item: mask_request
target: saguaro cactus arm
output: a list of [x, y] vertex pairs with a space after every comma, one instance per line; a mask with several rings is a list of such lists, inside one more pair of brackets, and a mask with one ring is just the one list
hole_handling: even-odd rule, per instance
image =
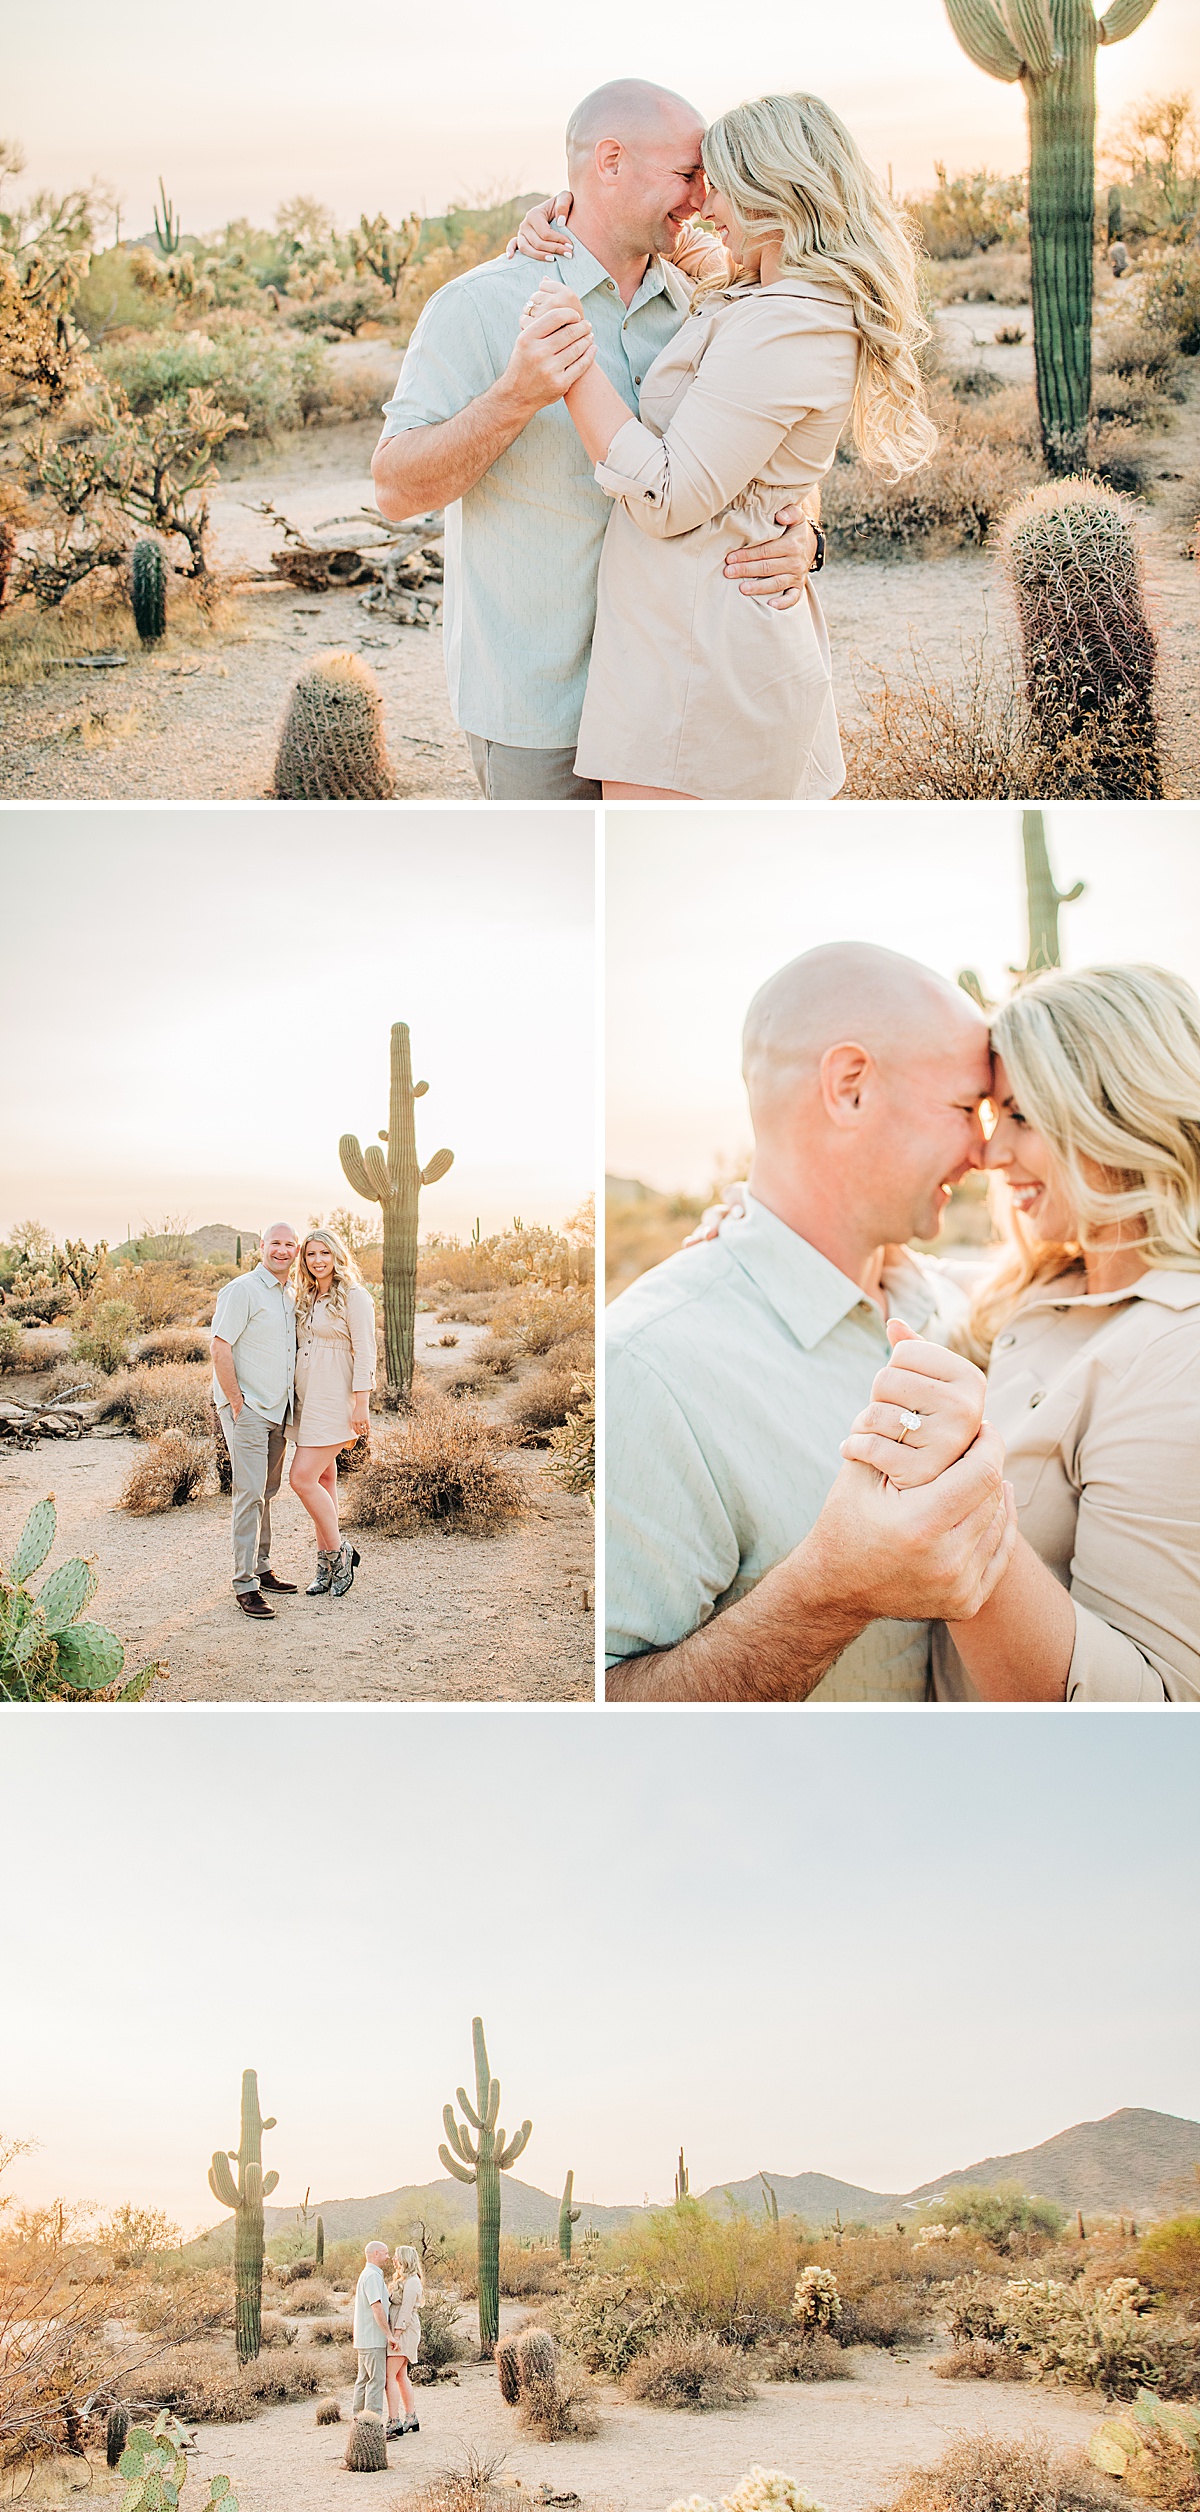
[[1024, 66], [1040, 75], [1048, 75], [1058, 58], [1048, 0], [999, 0], [1004, 26], [1021, 55]]
[[532, 2121], [527, 2119], [505, 2147], [503, 2129], [497, 2133], [497, 2157], [498, 2169], [507, 2170], [524, 2150], [532, 2133]]
[[1111, 4], [1099, 20], [1098, 31], [1100, 42], [1106, 44], [1121, 41], [1135, 31], [1149, 14], [1155, 4], [1155, 0], [1111, 0]]
[[1022, 58], [1012, 43], [999, 16], [988, 0], [945, 0], [948, 17], [955, 36], [970, 59], [984, 71], [1006, 83], [1014, 83], [1021, 76]]
[[452, 1151], [442, 1148], [433, 1154], [420, 1173], [422, 1185], [435, 1183], [448, 1172], [453, 1163], [454, 1155]]
[[339, 1158], [345, 1175], [354, 1192], [367, 1201], [379, 1201], [379, 1195], [364, 1166], [363, 1155], [357, 1136], [347, 1134], [339, 1139]]
[[450, 2173], [461, 2182], [473, 2185], [476, 2180], [476, 2171], [457, 2161], [446, 2145], [442, 2144], [438, 2150], [440, 2160]]
[[238, 2189], [229, 2168], [229, 2159], [224, 2150], [214, 2152], [208, 2176], [209, 2184], [214, 2195], [220, 2203], [235, 2210], [239, 2202]]

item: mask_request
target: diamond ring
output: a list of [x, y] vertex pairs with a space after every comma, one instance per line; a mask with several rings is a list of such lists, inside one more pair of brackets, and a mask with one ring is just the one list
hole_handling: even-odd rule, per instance
[[908, 1408], [900, 1408], [900, 1418], [901, 1428], [899, 1434], [899, 1438], [902, 1443], [908, 1432], [920, 1429], [922, 1418], [919, 1412]]

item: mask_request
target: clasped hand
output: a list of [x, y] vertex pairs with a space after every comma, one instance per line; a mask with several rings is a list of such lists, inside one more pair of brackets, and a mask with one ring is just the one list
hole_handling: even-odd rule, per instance
[[546, 407], [562, 397], [586, 373], [596, 357], [594, 334], [577, 296], [565, 288], [549, 285], [536, 291], [521, 314], [517, 339], [509, 362], [508, 379], [514, 390], [534, 409]]

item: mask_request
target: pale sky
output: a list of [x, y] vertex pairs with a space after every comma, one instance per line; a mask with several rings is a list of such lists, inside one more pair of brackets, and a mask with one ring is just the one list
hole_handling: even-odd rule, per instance
[[[236, 2143], [240, 2070], [256, 2065], [280, 2203], [372, 2193], [437, 2176], [442, 2106], [470, 2073], [470, 2017], [482, 2013], [507, 2125], [535, 2122], [519, 2176], [553, 2192], [573, 2167], [578, 2196], [604, 2203], [667, 2198], [681, 2139], [695, 2190], [754, 2172], [815, 2170], [897, 2191], [1130, 2104], [1195, 2116], [1200, 2047], [1195, 1911], [1200, 1883], [1200, 1722], [1128, 1712], [729, 1711], [188, 1709], [126, 1714], [77, 1708], [6, 1712], [0, 1906], [22, 1920], [6, 1929], [4, 2131], [42, 2140], [10, 2178], [27, 2200], [69, 2196], [160, 2205], [188, 2230], [219, 2215], [205, 2186], [212, 2148]], [[387, 1898], [406, 1856], [415, 1862], [415, 1924], [373, 1956], [359, 1916], [372, 1872]]]
[[[840, 9], [796, 8], [793, 0], [766, 0], [739, 12], [722, 0], [694, 0], [685, 13], [616, 0], [599, 9], [513, 19], [488, 0], [461, 0], [453, 10], [398, 9], [391, 0], [365, 0], [345, 19], [317, 0], [294, 0], [285, 17], [265, 0], [211, 0], [202, 20], [158, 0], [38, 0], [38, 7], [10, 8], [5, 37], [4, 133], [26, 145], [31, 185], [70, 186], [96, 172], [123, 196], [125, 233], [147, 230], [161, 172], [188, 229], [203, 230], [239, 213], [268, 221], [284, 195], [317, 194], [345, 225], [365, 210], [437, 212], [450, 200], [554, 186], [562, 175], [562, 133], [570, 108], [596, 84], [631, 72], [686, 91], [706, 119], [757, 91], [809, 87], [843, 114], [881, 174], [892, 164], [898, 188], [927, 188], [937, 156], [959, 170], [985, 162], [1009, 172], [1025, 163], [1022, 94], [975, 69], [958, 48], [939, 0], [852, 0]], [[1135, 36], [1098, 54], [1101, 118], [1114, 118], [1132, 97], [1200, 85], [1200, 26], [1193, 0], [1162, 0]]]
[[360, 1211], [337, 1161], [342, 1132], [370, 1142], [388, 1122], [389, 1029], [396, 1018], [410, 1023], [415, 1077], [430, 1083], [416, 1110], [418, 1155], [449, 1146], [455, 1166], [421, 1196], [421, 1231], [469, 1235], [478, 1215], [485, 1233], [513, 1219], [560, 1223], [594, 1187], [594, 865], [590, 815], [413, 809], [7, 810], [0, 825], [0, 882], [10, 893], [36, 873], [46, 923], [38, 944], [7, 967], [0, 1016], [0, 1231], [32, 1215], [56, 1232], [114, 1243], [165, 1216], [250, 1230], [346, 1205]]
[[[752, 994], [768, 975], [807, 948], [836, 939], [858, 938], [906, 953], [954, 979], [965, 965], [976, 969], [993, 1001], [1009, 992], [1008, 968], [1026, 963], [1027, 937], [1020, 813], [1012, 806], [841, 805], [829, 811], [610, 813], [607, 822], [607, 1168], [665, 1191], [702, 1192], [744, 1158], [751, 1136], [740, 1072], [742, 1022]], [[1200, 810], [1090, 804], [1052, 807], [1044, 815], [1058, 889], [1086, 880], [1085, 895], [1059, 914], [1064, 965], [1077, 967], [1105, 959], [1153, 961], [1178, 971], [1200, 990]]]

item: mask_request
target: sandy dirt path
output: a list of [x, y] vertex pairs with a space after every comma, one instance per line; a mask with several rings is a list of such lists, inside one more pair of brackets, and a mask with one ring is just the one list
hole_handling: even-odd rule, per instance
[[[468, 2449], [504, 2460], [502, 2475], [532, 2494], [543, 2482], [619, 2512], [657, 2512], [695, 2493], [719, 2499], [754, 2462], [786, 2470], [832, 2512], [854, 2512], [882, 2501], [907, 2470], [936, 2460], [958, 2436], [985, 2433], [1012, 2440], [1036, 2433], [1056, 2447], [1081, 2448], [1098, 2421], [1100, 2405], [1025, 2385], [943, 2383], [933, 2375], [931, 2354], [897, 2359], [864, 2349], [855, 2356], [860, 2376], [851, 2383], [764, 2385], [746, 2408], [701, 2414], [652, 2410], [602, 2391], [602, 2428], [594, 2440], [540, 2444], [522, 2433], [500, 2399], [493, 2369], [470, 2363], [460, 2367], [460, 2386], [438, 2385], [417, 2391], [421, 2432], [389, 2446], [390, 2474], [376, 2489], [385, 2509], [450, 2465], [461, 2465]], [[229, 2472], [242, 2512], [323, 2512], [367, 2490], [341, 2467], [347, 2427], [316, 2427], [312, 2402], [269, 2410], [251, 2424], [200, 2429], [197, 2476]], [[351, 2393], [337, 2393], [347, 2415]]]
[[[536, 1449], [512, 1452], [528, 1493], [528, 1513], [512, 1527], [486, 1538], [430, 1530], [402, 1538], [362, 1529], [354, 1535], [362, 1561], [350, 1592], [336, 1603], [303, 1595], [315, 1560], [311, 1523], [285, 1484], [274, 1511], [273, 1562], [280, 1576], [297, 1581], [299, 1594], [278, 1599], [274, 1624], [248, 1622], [234, 1603], [230, 1582], [229, 1501], [215, 1496], [151, 1517], [129, 1517], [116, 1505], [140, 1444], [125, 1436], [97, 1436], [0, 1453], [0, 1552], [7, 1556], [31, 1503], [53, 1490], [60, 1524], [52, 1564], [75, 1552], [96, 1558], [101, 1583], [91, 1614], [125, 1639], [127, 1669], [165, 1658], [171, 1672], [147, 1697], [164, 1702], [590, 1701], [594, 1695], [594, 1517], [585, 1500], [562, 1491]], [[443, 1330], [431, 1314], [417, 1317], [419, 1343]], [[456, 1358], [467, 1352], [474, 1330], [463, 1326]]]

